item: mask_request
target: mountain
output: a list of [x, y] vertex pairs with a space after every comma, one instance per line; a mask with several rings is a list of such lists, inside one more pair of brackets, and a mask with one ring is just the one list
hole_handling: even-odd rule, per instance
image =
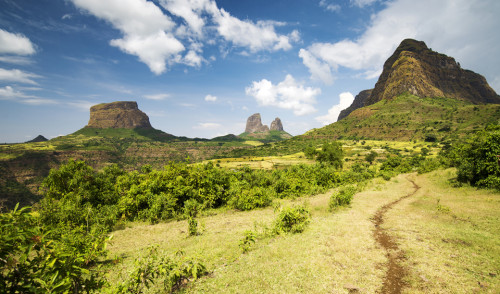
[[281, 121], [280, 118], [277, 117], [271, 124], [270, 129], [272, 131], [284, 131], [284, 129]]
[[138, 108], [137, 102], [133, 101], [116, 101], [118, 102], [104, 103], [92, 106], [90, 109], [90, 118], [87, 127], [92, 128], [106, 129], [107, 128], [123, 128], [127, 129], [142, 128], [152, 128], [147, 115]]
[[254, 140], [266, 143], [280, 141], [292, 138], [292, 136], [284, 130], [283, 125], [280, 118], [276, 118], [271, 124], [271, 129], [266, 125], [262, 125], [261, 117], [260, 113], [255, 113], [248, 118], [246, 125], [245, 132], [239, 135], [239, 137], [250, 141]]
[[353, 111], [364, 106], [368, 106], [383, 100], [391, 99], [405, 93], [420, 97], [444, 97], [477, 104], [500, 104], [500, 97], [488, 84], [484, 77], [472, 71], [463, 69], [453, 58], [429, 49], [424, 42], [411, 39], [404, 39], [395, 51], [384, 64], [382, 73], [373, 89], [364, 91], [358, 94], [352, 105], [339, 115], [339, 120], [345, 118]]
[[247, 121], [245, 131], [245, 133], [250, 133], [265, 132], [269, 131], [269, 127], [267, 125], [263, 125], [261, 119], [260, 113], [256, 113], [252, 115], [247, 119]]
[[31, 140], [26, 142], [26, 143], [30, 143], [43, 142], [48, 141], [48, 139], [41, 135], [38, 135], [38, 136]]

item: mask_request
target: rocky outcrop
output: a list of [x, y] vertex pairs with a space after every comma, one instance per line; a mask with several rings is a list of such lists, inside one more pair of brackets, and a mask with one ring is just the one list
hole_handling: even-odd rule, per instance
[[280, 119], [281, 118], [275, 118], [275, 120], [271, 123], [270, 128], [271, 131], [284, 131], [282, 123]]
[[105, 103], [92, 106], [90, 109], [90, 118], [87, 127], [94, 128], [121, 128], [132, 129], [139, 128], [148, 129], [152, 127], [149, 121], [149, 118], [145, 113], [138, 109], [137, 102], [129, 101], [124, 102], [120, 101], [120, 102]]
[[41, 135], [38, 135], [37, 137], [31, 140], [26, 142], [26, 143], [30, 143], [43, 142], [48, 141], [48, 139]]
[[[411, 39], [407, 39], [402, 41], [391, 57], [384, 64], [383, 71], [371, 93], [368, 97], [362, 92], [357, 96], [347, 113], [351, 113], [355, 109], [373, 104], [384, 99], [391, 99], [404, 93], [409, 93], [421, 97], [446, 97], [470, 102], [476, 104], [500, 104], [500, 97], [488, 84], [484, 77], [469, 70], [462, 69], [455, 59], [429, 49], [424, 42]], [[345, 112], [338, 119], [346, 117]]]
[[256, 113], [252, 115], [247, 119], [247, 121], [245, 131], [245, 133], [265, 132], [269, 131], [269, 127], [267, 125], [263, 125], [261, 121], [261, 118], [260, 113]]
[[365, 106], [366, 100], [370, 97], [370, 93], [371, 95], [373, 89], [368, 89], [370, 90], [365, 90], [360, 92], [355, 98], [352, 104], [347, 108], [341, 111], [338, 117], [338, 121], [346, 117], [353, 111], [357, 109]]

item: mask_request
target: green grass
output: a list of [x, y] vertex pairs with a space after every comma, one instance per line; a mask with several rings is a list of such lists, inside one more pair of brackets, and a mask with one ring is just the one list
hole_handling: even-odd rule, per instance
[[[160, 248], [170, 253], [182, 248], [188, 256], [199, 256], [208, 267], [210, 274], [188, 285], [182, 292], [199, 293], [348, 293], [350, 288], [356, 288], [365, 293], [373, 293], [380, 289], [385, 273], [386, 252], [374, 242], [372, 217], [380, 207], [410, 193], [414, 189], [408, 177], [422, 187], [416, 194], [394, 206], [386, 215], [384, 226], [396, 240], [406, 257], [404, 264], [408, 271], [406, 293], [470, 293], [477, 292], [494, 293], [500, 286], [500, 195], [494, 192], [467, 187], [453, 188], [447, 180], [454, 177], [454, 170], [441, 170], [429, 174], [419, 175], [401, 175], [388, 182], [380, 179], [371, 181], [364, 191], [356, 194], [350, 206], [332, 212], [328, 211], [328, 201], [332, 191], [304, 199], [280, 201], [281, 205], [288, 206], [305, 202], [311, 212], [311, 221], [302, 234], [289, 234], [257, 239], [247, 253], [242, 253], [239, 244], [246, 230], [258, 230], [265, 226], [270, 227], [277, 214], [272, 208], [243, 212], [230, 210], [214, 211], [200, 218], [204, 228], [201, 235], [188, 238], [186, 221], [177, 221], [153, 225], [133, 223], [123, 230], [113, 232], [114, 240], [110, 248], [112, 256], [122, 257], [121, 262], [110, 268], [111, 280], [117, 282], [121, 273], [127, 271], [135, 258], [150, 245], [159, 244]], [[438, 209], [437, 198], [441, 205], [450, 209]]]
[[500, 105], [493, 104], [483, 105], [477, 105], [449, 98], [420, 98], [406, 93], [391, 100], [384, 100], [369, 106], [356, 110], [340, 121], [322, 128], [309, 131], [302, 136], [311, 139], [322, 137], [330, 137], [335, 138], [342, 137], [347, 138], [393, 140], [405, 141], [412, 140], [422, 141], [431, 134], [439, 140], [457, 139], [472, 131], [479, 129], [491, 123], [498, 123], [500, 116]]

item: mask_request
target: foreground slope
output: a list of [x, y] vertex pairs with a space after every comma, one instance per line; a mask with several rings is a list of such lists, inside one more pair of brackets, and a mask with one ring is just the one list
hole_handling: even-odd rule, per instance
[[[274, 208], [269, 208], [245, 212], [228, 211], [199, 219], [204, 225], [204, 233], [194, 237], [186, 237], [187, 222], [183, 221], [149, 225], [136, 223], [122, 230], [114, 232], [114, 240], [110, 247], [111, 256], [121, 256], [120, 262], [110, 268], [110, 275], [115, 281], [119, 281], [120, 272], [126, 272], [137, 257], [142, 255], [147, 247], [155, 244], [170, 253], [182, 248], [186, 256], [197, 256], [203, 259], [211, 273], [190, 285], [182, 291], [189, 293], [349, 293], [356, 291], [364, 293], [374, 293], [381, 290], [387, 275], [387, 253], [376, 241], [374, 235], [375, 225], [372, 219], [380, 208], [415, 191], [412, 181], [421, 187], [416, 193], [394, 205], [386, 212], [382, 226], [397, 243], [405, 259], [398, 261], [405, 270], [403, 293], [468, 293], [479, 292], [494, 293], [500, 286], [498, 277], [500, 265], [500, 202], [498, 193], [466, 187], [453, 189], [447, 181], [455, 176], [454, 170], [443, 170], [424, 175], [401, 175], [387, 182], [376, 178], [360, 193], [356, 194], [350, 207], [331, 212], [327, 210], [330, 193], [310, 197], [306, 199], [312, 214], [311, 223], [303, 233], [258, 240], [252, 249], [243, 255], [238, 245], [246, 230], [254, 230], [271, 224], [275, 216]], [[286, 201], [280, 202], [284, 206], [302, 203], [303, 199], [290, 202]]]

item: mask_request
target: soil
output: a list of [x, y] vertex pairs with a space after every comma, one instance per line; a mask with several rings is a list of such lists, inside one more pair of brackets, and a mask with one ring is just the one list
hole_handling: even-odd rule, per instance
[[407, 285], [404, 279], [407, 274], [407, 269], [401, 264], [405, 257], [404, 252], [398, 248], [398, 245], [394, 237], [388, 234], [387, 229], [382, 228], [382, 224], [384, 223], [384, 216], [386, 212], [401, 201], [414, 195], [420, 188], [413, 180], [407, 179], [409, 181], [413, 184], [414, 191], [392, 202], [385, 205], [378, 210], [372, 218], [375, 228], [373, 234], [376, 241], [380, 246], [386, 250], [386, 255], [388, 260], [386, 266], [387, 268], [382, 287], [378, 292], [381, 293], [389, 293], [391, 294], [402, 293], [402, 289]]

